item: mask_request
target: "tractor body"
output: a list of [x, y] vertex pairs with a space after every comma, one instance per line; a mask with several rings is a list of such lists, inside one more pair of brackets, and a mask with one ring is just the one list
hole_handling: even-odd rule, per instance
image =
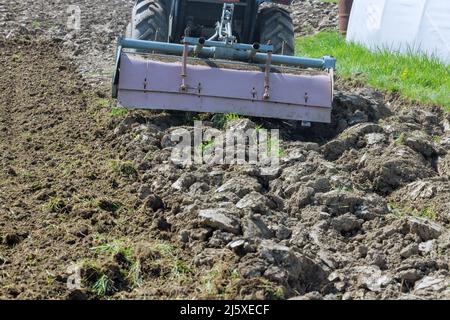
[[[168, 40], [171, 42], [180, 42], [187, 26], [191, 28], [191, 36], [201, 38], [199, 37], [210, 38], [216, 31], [216, 24], [221, 18], [224, 1], [212, 0], [201, 1], [185, 0], [168, 0], [170, 10], [169, 31], [169, 36]], [[257, 18], [259, 4], [254, 0], [244, 0], [240, 2], [229, 1], [234, 4], [233, 33], [237, 38], [239, 43], [252, 43], [260, 40], [256, 38]]]
[[333, 93], [333, 72], [336, 61], [330, 57], [315, 59], [294, 56], [294, 29], [291, 17], [286, 10], [272, 6], [261, 6], [263, 0], [137, 0], [125, 36], [119, 39], [117, 52], [116, 67], [113, 82], [113, 95], [124, 107], [135, 108], [230, 113], [253, 116], [297, 120], [305, 122], [330, 122]]

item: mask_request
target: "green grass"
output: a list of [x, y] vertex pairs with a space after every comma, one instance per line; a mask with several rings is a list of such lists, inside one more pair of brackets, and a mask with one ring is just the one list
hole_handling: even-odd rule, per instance
[[427, 207], [426, 207], [422, 209], [422, 210], [415, 214], [417, 215], [417, 216], [429, 219], [430, 220], [436, 220], [438, 216], [436, 212], [431, 208]]
[[192, 271], [191, 267], [181, 260], [176, 260], [173, 264], [172, 268], [171, 269], [171, 274], [175, 277], [180, 277], [187, 274], [192, 273]]
[[338, 0], [320, 0], [321, 2], [330, 3], [338, 3]]
[[43, 207], [44, 211], [50, 213], [64, 213], [66, 210], [66, 203], [61, 199], [57, 197], [51, 197]]
[[222, 128], [221, 129], [225, 127], [227, 123], [234, 120], [243, 119], [244, 117], [234, 113], [225, 114], [221, 114], [217, 113], [219, 114], [214, 114], [211, 119], [211, 120], [213, 123], [214, 127], [218, 128]]
[[199, 146], [201, 150], [202, 154], [207, 150], [211, 149], [214, 146], [215, 140], [213, 139], [206, 141], [200, 144], [200, 146]]
[[444, 107], [445, 111], [450, 111], [450, 66], [446, 66], [435, 59], [423, 56], [409, 54], [403, 55], [380, 50], [376, 52], [371, 52], [359, 45], [352, 43], [347, 43], [343, 37], [336, 32], [322, 32], [315, 35], [298, 39], [296, 45], [296, 54], [300, 56], [319, 57], [326, 55], [331, 55], [337, 58], [337, 74], [344, 79], [357, 80], [376, 88], [399, 94], [408, 100], [426, 105], [436, 105]]
[[234, 113], [228, 113], [230, 114], [226, 114], [225, 117], [226, 121], [230, 121], [237, 120], [243, 118], [239, 115]]
[[33, 29], [39, 29], [41, 26], [41, 22], [36, 20], [32, 22], [32, 25]]
[[143, 280], [141, 270], [141, 265], [138, 259], [132, 263], [132, 264], [128, 272], [128, 274], [126, 278], [130, 284], [131, 289], [132, 288], [137, 288], [142, 286]]
[[[271, 139], [267, 141], [267, 152], [270, 156], [274, 155], [278, 155], [278, 157], [284, 157], [286, 154], [284, 150], [280, 147], [280, 141], [274, 138], [271, 138]], [[277, 145], [278, 145], [278, 149], [272, 151], [272, 148], [276, 146]]]
[[394, 141], [396, 145], [404, 145], [405, 143], [406, 138], [405, 133], [401, 133], [400, 135], [396, 137]]
[[115, 255], [120, 254], [125, 258], [130, 261], [133, 254], [133, 253], [131, 248], [124, 245], [123, 241], [118, 240], [114, 240], [114, 241], [107, 243], [103, 243], [97, 246], [91, 248], [89, 249], [97, 254], [106, 254]]
[[424, 207], [420, 210], [408, 207], [394, 202], [389, 202], [388, 205], [389, 209], [396, 217], [401, 218], [409, 216], [424, 218], [435, 221], [438, 219], [438, 213], [431, 207]]
[[109, 212], [115, 213], [119, 211], [119, 210], [123, 208], [123, 204], [117, 201], [113, 201], [108, 199], [99, 199], [95, 201], [94, 200], [94, 205], [102, 210]]
[[[90, 250], [96, 254], [97, 258], [102, 257], [111, 257], [115, 259], [120, 259], [121, 263], [121, 277], [127, 281], [129, 288], [133, 289], [141, 286], [143, 281], [141, 270], [141, 265], [139, 259], [136, 258], [132, 247], [122, 240], [116, 239], [109, 241], [100, 235], [94, 238], [98, 245], [90, 248]], [[99, 276], [95, 281], [91, 283], [90, 287], [92, 291], [99, 296], [111, 295], [118, 291], [118, 287], [114, 281], [109, 277], [107, 272], [100, 267], [99, 267], [97, 262], [91, 262], [90, 266], [98, 272]]]
[[438, 143], [438, 144], [441, 143], [442, 139], [442, 137], [437, 135], [433, 135], [432, 138], [433, 142]]
[[237, 270], [231, 269], [229, 264], [225, 261], [216, 261], [212, 267], [200, 277], [197, 288], [200, 300], [205, 299], [223, 299], [227, 300], [232, 299], [239, 295], [238, 290], [238, 283], [242, 280], [241, 276]]
[[100, 108], [108, 108], [110, 105], [110, 100], [105, 98], [98, 98], [96, 101], [96, 105]]
[[[129, 112], [129, 110], [124, 108], [118, 107], [112, 107], [110, 113], [110, 117], [114, 118], [117, 117], [122, 117], [126, 116]], [[107, 99], [106, 101], [109, 103], [109, 102]]]

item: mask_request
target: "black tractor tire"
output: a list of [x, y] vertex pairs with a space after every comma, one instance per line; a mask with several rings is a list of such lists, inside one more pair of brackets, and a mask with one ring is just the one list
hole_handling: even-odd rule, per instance
[[166, 0], [137, 0], [133, 9], [131, 21], [126, 30], [125, 35], [127, 37], [140, 40], [150, 40], [164, 42], [168, 42], [168, 31], [169, 27], [168, 22], [168, 11], [166, 7]]
[[258, 16], [259, 40], [261, 44], [267, 44], [270, 40], [274, 48], [273, 54], [282, 54], [290, 56], [295, 55], [294, 25], [291, 17], [288, 11], [278, 7], [265, 7], [260, 9]]

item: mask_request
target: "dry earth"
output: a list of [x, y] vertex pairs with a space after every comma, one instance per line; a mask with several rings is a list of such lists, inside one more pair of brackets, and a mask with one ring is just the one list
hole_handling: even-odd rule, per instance
[[[407, 104], [398, 99], [355, 84], [339, 83], [334, 105], [333, 124], [300, 129], [292, 123], [259, 119], [239, 119], [226, 123], [227, 128], [279, 128], [282, 136], [282, 157], [280, 169], [267, 176], [256, 166], [179, 166], [170, 161], [171, 150], [170, 133], [179, 128], [192, 129], [193, 120], [184, 115], [146, 112], [122, 112], [108, 99], [115, 40], [126, 24], [132, 1], [48, 1], [16, 2], [0, 0], [0, 59], [2, 68], [0, 86], [0, 298], [153, 298], [247, 298], [268, 299], [297, 297], [303, 299], [449, 299], [450, 201], [450, 117], [440, 109]], [[336, 6], [312, 1], [298, 1], [294, 7], [299, 34], [336, 26]], [[66, 30], [67, 7], [71, 4], [79, 5], [82, 15], [82, 29], [78, 32]], [[72, 265], [81, 266], [82, 290], [70, 290], [66, 285], [73, 275]], [[301, 19], [310, 18], [309, 29]], [[196, 118], [211, 119], [210, 115], [197, 115]]]

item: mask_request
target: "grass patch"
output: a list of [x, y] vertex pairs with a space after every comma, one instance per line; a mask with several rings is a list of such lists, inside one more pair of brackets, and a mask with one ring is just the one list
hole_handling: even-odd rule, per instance
[[442, 137], [437, 135], [434, 135], [432, 138], [433, 142], [438, 143], [438, 144], [441, 143], [442, 139]]
[[429, 207], [425, 207], [420, 210], [407, 207], [398, 204], [393, 202], [389, 203], [388, 204], [389, 209], [396, 217], [401, 218], [408, 216], [410, 216], [429, 219], [429, 220], [436, 221], [438, 217], [438, 215], [434, 210], [433, 208]]
[[235, 120], [242, 119], [243, 117], [239, 115], [234, 113], [223, 114], [217, 113], [219, 114], [214, 114], [211, 119], [211, 120], [213, 123], [214, 127], [219, 128], [224, 128], [227, 123], [227, 122]]
[[114, 172], [115, 172], [127, 178], [133, 178], [137, 177], [138, 174], [136, 166], [133, 161], [111, 160], [110, 165]]
[[381, 50], [373, 53], [359, 45], [352, 43], [347, 43], [343, 37], [336, 32], [322, 32], [315, 35], [298, 39], [296, 43], [296, 54], [301, 56], [316, 57], [331, 55], [337, 58], [337, 74], [344, 79], [362, 78], [363, 82], [373, 87], [393, 93], [397, 93], [411, 101], [427, 105], [436, 105], [444, 107], [445, 111], [450, 111], [450, 66], [446, 66], [435, 59], [424, 56], [409, 54], [403, 55]]
[[211, 269], [200, 277], [197, 288], [198, 294], [194, 299], [222, 299], [229, 300], [254, 299], [258, 300], [262, 299], [275, 300], [280, 300], [285, 299], [284, 289], [280, 286], [275, 284], [264, 278], [259, 277], [251, 279], [243, 279], [237, 270], [230, 269], [230, 265], [223, 261], [218, 261]]
[[222, 129], [225, 126], [226, 122], [225, 115], [223, 114], [214, 114], [211, 119], [212, 122], [214, 127]]
[[32, 27], [33, 29], [37, 29], [41, 28], [41, 22], [36, 20], [32, 22]]
[[263, 281], [266, 279], [262, 280], [265, 293], [265, 296], [270, 300], [281, 300], [285, 299], [284, 289], [280, 286], [274, 286], [274, 284], [268, 281]]
[[[273, 138], [271, 138], [271, 139], [267, 141], [267, 153], [272, 156], [272, 155], [276, 155], [279, 157], [283, 157], [287, 154], [286, 153], [280, 146], [281, 141], [277, 139]], [[276, 150], [275, 148], [278, 144], [278, 148]], [[273, 149], [275, 150], [272, 150]]]
[[99, 108], [108, 108], [110, 105], [110, 100], [106, 98], [97, 98], [96, 100], [96, 104], [98, 107]]
[[20, 53], [16, 53], [18, 54], [14, 54], [12, 57], [12, 61], [17, 62], [15, 63], [19, 63], [23, 62], [24, 58], [22, 54]]
[[109, 241], [106, 238], [99, 236], [94, 239], [99, 244], [89, 249], [98, 257], [105, 259], [110, 258], [117, 262], [120, 267], [119, 274], [111, 275], [111, 270], [102, 268], [98, 263], [91, 263], [90, 269], [94, 270], [93, 275], [94, 280], [89, 286], [92, 292], [99, 296], [110, 295], [116, 292], [126, 284], [129, 288], [133, 289], [141, 286], [143, 281], [140, 261], [136, 257], [133, 248], [123, 241], [116, 239]]
[[432, 220], [436, 220], [437, 218], [437, 213], [432, 209], [427, 207], [419, 211], [416, 215], [420, 217], [426, 218]]
[[210, 270], [201, 276], [199, 280], [199, 285], [197, 289], [199, 292], [199, 299], [210, 299], [217, 298], [229, 300], [235, 298], [238, 294], [237, 289], [237, 285], [241, 279], [241, 277], [237, 270], [230, 270], [230, 266], [226, 263], [222, 261], [217, 261]]
[[117, 291], [117, 289], [114, 285], [114, 281], [109, 278], [106, 274], [103, 274], [92, 286], [92, 290], [96, 295], [101, 296], [109, 295]]
[[202, 154], [207, 150], [208, 150], [214, 146], [215, 141], [216, 140], [212, 139], [201, 143], [199, 147], [200, 147]]
[[230, 113], [225, 115], [225, 120], [228, 121], [237, 120], [243, 118], [239, 115], [234, 113]]
[[50, 213], [63, 213], [67, 212], [67, 206], [65, 202], [61, 199], [57, 197], [51, 197], [43, 207], [44, 211]]
[[192, 270], [184, 261], [180, 260], [177, 259], [174, 263], [171, 270], [171, 274], [175, 277], [177, 277], [177, 278], [187, 274], [192, 273]]
[[131, 288], [137, 288], [141, 286], [143, 282], [141, 267], [141, 263], [137, 260], [132, 263], [130, 269], [129, 267], [128, 273], [126, 277], [126, 279], [129, 283]]
[[150, 262], [155, 270], [160, 270], [161, 276], [165, 278], [182, 282], [188, 280], [190, 275], [194, 274], [194, 268], [182, 259], [181, 254], [175, 247], [170, 244], [162, 242], [158, 242], [153, 245], [152, 249], [156, 254], [157, 258]]
[[122, 207], [123, 209], [123, 204], [119, 202], [106, 199], [100, 199], [95, 202], [95, 206], [105, 211], [114, 213], [119, 211]]
[[402, 133], [396, 137], [394, 141], [396, 145], [404, 145], [406, 140], [406, 136], [405, 133]]
[[120, 254], [125, 258], [130, 261], [133, 254], [133, 253], [132, 249], [126, 246], [125, 246], [123, 242], [119, 240], [114, 240], [114, 241], [107, 243], [103, 243], [97, 246], [90, 248], [91, 250], [97, 254], [104, 254], [115, 255]]

